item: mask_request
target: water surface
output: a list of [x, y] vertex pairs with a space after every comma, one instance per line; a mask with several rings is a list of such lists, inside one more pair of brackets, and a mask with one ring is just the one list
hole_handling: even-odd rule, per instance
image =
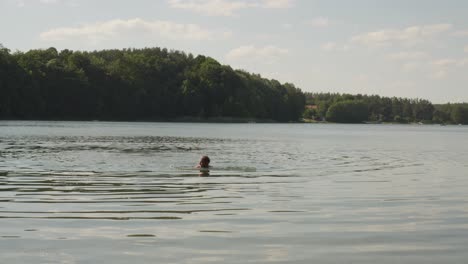
[[[461, 126], [360, 125], [304, 124], [211, 124], [165, 123], [57, 122], [3, 122], [0, 127], [0, 255], [3, 263], [285, 263], [465, 263], [468, 258], [468, 200], [466, 193], [468, 186], [468, 128]], [[208, 176], [200, 177], [199, 172], [193, 169], [201, 155], [210, 155], [213, 168]]]

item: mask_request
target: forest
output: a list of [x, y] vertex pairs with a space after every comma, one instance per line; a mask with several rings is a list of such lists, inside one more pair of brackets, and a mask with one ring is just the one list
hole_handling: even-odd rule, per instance
[[395, 123], [424, 123], [429, 124], [433, 123], [444, 124], [468, 124], [468, 104], [464, 103], [456, 104], [444, 104], [434, 105], [430, 101], [422, 99], [414, 99], [391, 97], [383, 97], [376, 95], [364, 95], [360, 94], [356, 95], [332, 93], [305, 93], [307, 106], [304, 113], [304, 118], [311, 120], [344, 123], [361, 123], [365, 122], [376, 123], [390, 122]]
[[304, 111], [305, 99], [304, 92], [289, 83], [282, 84], [275, 80], [271, 80], [223, 65], [209, 57], [193, 55], [178, 51], [172, 51], [162, 48], [107, 50], [88, 52], [65, 50], [59, 52], [56, 48], [41, 49], [12, 53], [6, 48], [0, 45], [0, 119], [31, 120], [81, 120], [150, 121], [169, 120], [180, 117], [208, 118], [227, 117], [284, 122], [300, 120]]
[[383, 122], [414, 123], [468, 124], [468, 104], [453, 104], [433, 105], [429, 100], [378, 96], [329, 93], [304, 93], [293, 84], [264, 78], [260, 75], [222, 65], [213, 58], [200, 55], [196, 56], [179, 51], [158, 48], [88, 51], [58, 50], [54, 48], [12, 52], [0, 44], [0, 120], [105, 120], [114, 121], [231, 120], [281, 122], [320, 121], [343, 123]]

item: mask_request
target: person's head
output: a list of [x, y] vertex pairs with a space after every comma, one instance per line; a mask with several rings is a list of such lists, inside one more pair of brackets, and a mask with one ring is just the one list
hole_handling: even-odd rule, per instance
[[200, 167], [209, 167], [210, 159], [208, 156], [202, 156], [202, 157], [199, 163]]

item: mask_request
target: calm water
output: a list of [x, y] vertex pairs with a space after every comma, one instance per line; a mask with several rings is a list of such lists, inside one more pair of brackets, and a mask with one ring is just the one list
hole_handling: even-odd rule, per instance
[[[468, 128], [459, 126], [267, 124], [109, 123], [101, 122], [0, 122], [0, 263], [466, 263], [468, 254]], [[211, 156], [213, 168], [208, 176], [201, 177], [193, 168], [203, 154]]]

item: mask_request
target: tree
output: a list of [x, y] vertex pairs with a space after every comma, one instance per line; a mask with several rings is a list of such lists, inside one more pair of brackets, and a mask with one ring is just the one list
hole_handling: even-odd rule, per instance
[[468, 124], [468, 107], [460, 106], [462, 105], [455, 105], [451, 113], [451, 118], [454, 123], [459, 124]]
[[368, 113], [369, 115], [368, 106], [362, 101], [345, 100], [347, 101], [342, 101], [332, 104], [328, 110], [326, 115], [327, 121], [335, 122], [340, 123], [360, 123], [364, 121], [368, 120]]
[[217, 117], [246, 117], [271, 119], [279, 121], [294, 121], [300, 118], [304, 109], [304, 93], [292, 84], [282, 84], [275, 80], [268, 80], [256, 74], [235, 70], [208, 57], [188, 55], [183, 52], [157, 48], [110, 50], [87, 52], [64, 50], [59, 52], [54, 48], [34, 50], [10, 54], [9, 50], [0, 46], [0, 118], [31, 119], [49, 119], [62, 120], [75, 119], [88, 120], [92, 119], [109, 120], [154, 120], [184, 116]]

